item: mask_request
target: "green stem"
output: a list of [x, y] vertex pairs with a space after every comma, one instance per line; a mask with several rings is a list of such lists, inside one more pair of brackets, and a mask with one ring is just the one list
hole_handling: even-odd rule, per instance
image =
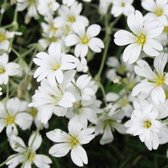
[[[5, 4], [6, 6], [7, 0], [3, 0], [5, 1], [3, 2], [1, 10], [3, 9], [6, 10], [4, 8]], [[1, 25], [3, 17], [5, 10], [0, 16], [0, 25]]]
[[6, 86], [6, 100], [8, 100], [9, 96], [9, 80]]
[[103, 99], [105, 104], [105, 106], [107, 106], [106, 95], [106, 93], [102, 84], [99, 82], [99, 87], [101, 90], [103, 95]]
[[105, 26], [105, 39], [104, 37], [105, 48], [104, 50], [102, 59], [100, 67], [98, 72], [96, 76], [95, 77], [96, 80], [100, 81], [100, 77], [102, 73], [105, 63], [107, 55], [107, 54], [109, 47], [111, 36], [110, 38], [111, 32], [111, 27], [109, 25], [109, 17], [107, 14], [105, 17], [105, 24], [104, 22]]

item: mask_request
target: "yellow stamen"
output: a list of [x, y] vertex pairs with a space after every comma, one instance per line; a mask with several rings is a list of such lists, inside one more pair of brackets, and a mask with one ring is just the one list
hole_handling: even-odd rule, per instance
[[27, 155], [27, 159], [32, 163], [34, 161], [35, 157], [35, 152], [33, 151], [29, 151]]
[[2, 67], [0, 67], [0, 74], [4, 74], [5, 73], [5, 69]]
[[58, 29], [54, 24], [51, 24], [50, 27], [50, 31], [55, 33]]
[[38, 111], [36, 108], [31, 108], [30, 107], [29, 112], [34, 119], [37, 115]]
[[28, 2], [31, 6], [32, 5], [36, 4], [36, 0], [28, 0]]
[[155, 81], [150, 81], [156, 83], [157, 86], [161, 86], [164, 85], [165, 81], [165, 76], [163, 75], [157, 75], [154, 80]]
[[61, 67], [61, 65], [57, 63], [58, 64], [55, 64], [52, 68], [52, 70], [56, 71], [57, 70]]
[[125, 7], [125, 2], [122, 2], [121, 5], [121, 7]]
[[166, 33], [168, 33], [168, 26], [165, 26], [163, 31]]
[[69, 16], [68, 19], [68, 20], [70, 23], [74, 23], [76, 20], [77, 19], [73, 16]]
[[146, 43], [146, 36], [144, 34], [140, 34], [142, 35], [137, 36], [136, 41], [138, 44], [143, 45]]
[[129, 102], [127, 98], [123, 98], [119, 100], [118, 103], [121, 107], [124, 107], [129, 104]]
[[157, 8], [154, 12], [155, 15], [158, 16], [162, 16], [163, 14], [163, 9], [161, 8]]
[[144, 128], [148, 128], [147, 129], [151, 127], [152, 125], [151, 121], [150, 120], [146, 120], [145, 122], [144, 120], [144, 126], [143, 124]]
[[86, 44], [88, 44], [89, 40], [90, 39], [86, 36], [82, 37], [81, 38], [81, 43], [85, 45]]
[[75, 136], [71, 136], [70, 134], [68, 141], [68, 143], [70, 146], [72, 148], [78, 145], [79, 143], [80, 145], [79, 139]]
[[6, 120], [7, 125], [10, 125], [15, 123], [15, 116], [9, 115], [8, 115], [5, 120]]
[[6, 36], [4, 32], [0, 32], [0, 42], [2, 42], [6, 40]]
[[53, 36], [54, 37], [51, 37], [47, 40], [52, 43], [53, 42], [57, 42], [58, 38], [57, 38]]

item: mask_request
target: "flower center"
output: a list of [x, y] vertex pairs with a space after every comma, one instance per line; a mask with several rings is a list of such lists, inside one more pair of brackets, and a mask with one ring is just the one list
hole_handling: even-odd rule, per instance
[[147, 129], [151, 127], [152, 125], [151, 121], [150, 120], [146, 120], [145, 122], [144, 120], [144, 126], [143, 124], [144, 128], [146, 128]]
[[85, 45], [86, 44], [88, 44], [89, 40], [90, 39], [86, 36], [82, 37], [81, 38], [81, 43]]
[[155, 15], [158, 16], [162, 16], [163, 14], [163, 9], [161, 8], [157, 8], [154, 12]]
[[0, 74], [4, 74], [5, 73], [5, 69], [2, 67], [0, 67]]
[[168, 26], [165, 26], [163, 31], [166, 33], [168, 33]]
[[68, 143], [70, 146], [72, 148], [78, 145], [79, 144], [80, 144], [79, 140], [76, 136], [72, 136], [70, 135], [68, 139]]
[[112, 125], [114, 121], [111, 119], [108, 119], [104, 120], [104, 130], [109, 124], [111, 126]]
[[52, 68], [52, 70], [56, 71], [57, 70], [61, 67], [61, 64], [56, 63]]
[[28, 160], [32, 163], [34, 161], [35, 157], [35, 152], [33, 151], [29, 151], [27, 155]]
[[6, 120], [7, 125], [10, 125], [15, 123], [15, 116], [9, 115], [8, 115], [5, 120]]
[[74, 103], [73, 106], [74, 107], [73, 112], [77, 114], [80, 114], [82, 107], [81, 101], [78, 101]]
[[49, 42], [53, 43], [51, 42], [56, 42], [58, 39], [57, 38], [53, 36], [54, 37], [50, 37], [49, 40], [48, 38]]
[[36, 108], [31, 108], [30, 107], [29, 112], [34, 119], [37, 115], [38, 111]]
[[155, 81], [156, 85], [159, 86], [163, 85], [165, 82], [165, 76], [163, 75], [157, 75]]
[[122, 75], [123, 74], [126, 72], [126, 66], [123, 64], [122, 64], [117, 68], [117, 72]]
[[121, 4], [121, 7], [125, 7], [125, 2], [121, 2], [120, 6]]
[[36, 0], [28, 0], [28, 3], [31, 5], [35, 5], [36, 4]]
[[2, 42], [6, 40], [6, 36], [5, 33], [1, 32], [0, 35], [0, 42]]
[[58, 29], [54, 24], [51, 24], [50, 27], [50, 31], [55, 33]]
[[119, 100], [118, 104], [122, 107], [124, 107], [129, 104], [128, 99], [126, 98], [122, 98], [124, 99]]
[[70, 23], [74, 23], [76, 20], [77, 19], [73, 16], [69, 16], [68, 19], [68, 20]]
[[59, 89], [55, 95], [51, 95], [54, 105], [57, 106], [63, 95], [61, 91]]
[[136, 37], [136, 42], [139, 44], [144, 45], [146, 42], [146, 36], [143, 34], [140, 35]]

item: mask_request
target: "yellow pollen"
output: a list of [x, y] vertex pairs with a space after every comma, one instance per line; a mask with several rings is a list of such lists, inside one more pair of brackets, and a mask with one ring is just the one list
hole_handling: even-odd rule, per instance
[[151, 127], [152, 125], [151, 121], [149, 120], [144, 121], [144, 125], [143, 123], [144, 128], [148, 128], [147, 129]]
[[5, 73], [5, 69], [2, 67], [0, 67], [0, 74], [4, 74]]
[[123, 64], [122, 64], [117, 68], [117, 72], [122, 75], [123, 74], [126, 72], [126, 66]]
[[9, 115], [8, 115], [5, 120], [6, 120], [7, 125], [10, 125], [15, 123], [15, 116]]
[[30, 107], [29, 112], [34, 119], [37, 115], [38, 111], [36, 108], [31, 108]]
[[58, 104], [61, 99], [63, 95], [61, 91], [59, 90], [56, 95], [51, 95], [53, 103], [55, 104], [53, 105], [58, 105]]
[[144, 45], [146, 42], [146, 36], [144, 34], [140, 34], [142, 35], [137, 36], [136, 41], [138, 44]]
[[74, 23], [76, 20], [77, 19], [73, 16], [69, 16], [68, 19], [68, 20], [70, 23]]
[[124, 107], [129, 104], [128, 99], [124, 98], [122, 99], [120, 99], [118, 103], [121, 107]]
[[155, 15], [158, 16], [162, 16], [163, 14], [163, 9], [161, 8], [157, 8], [154, 12]]
[[113, 123], [115, 123], [115, 121], [111, 119], [107, 119], [103, 121], [103, 129], [106, 129], [107, 126], [112, 126]]
[[55, 33], [58, 29], [54, 24], [51, 24], [50, 27], [50, 31]]
[[61, 65], [57, 63], [58, 64], [55, 64], [52, 68], [52, 70], [56, 71], [57, 70], [61, 67]]
[[52, 7], [52, 3], [50, 3], [52, 2], [48, 3], [48, 7], [51, 8]]
[[86, 36], [82, 37], [81, 38], [81, 43], [84, 44], [88, 44], [89, 40], [90, 39]]
[[28, 160], [32, 163], [34, 161], [35, 157], [35, 152], [33, 151], [29, 151], [27, 154], [27, 156]]
[[2, 42], [6, 40], [6, 36], [4, 32], [0, 32], [0, 42]]
[[122, 2], [121, 5], [121, 7], [125, 7], [125, 2]]
[[32, 5], [36, 4], [36, 0], [28, 0], [28, 2], [31, 6]]
[[56, 42], [58, 39], [57, 38], [53, 36], [54, 37], [52, 37], [48, 39], [49, 41], [49, 42], [53, 43], [51, 42]]
[[159, 86], [163, 85], [165, 82], [165, 76], [163, 75], [161, 76], [157, 75], [155, 81], [156, 85]]
[[163, 31], [166, 33], [168, 33], [168, 26], [165, 26]]
[[68, 143], [70, 146], [72, 148], [78, 145], [79, 143], [80, 145], [79, 139], [75, 136], [71, 136], [70, 134], [68, 141]]

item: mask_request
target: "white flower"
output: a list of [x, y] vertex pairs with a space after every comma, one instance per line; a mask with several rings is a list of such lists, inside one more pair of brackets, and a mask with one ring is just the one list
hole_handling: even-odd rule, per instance
[[158, 113], [155, 109], [154, 111], [152, 105], [147, 105], [143, 110], [137, 109], [136, 108], [133, 112], [130, 120], [126, 122], [125, 126], [128, 128], [127, 131], [127, 133], [134, 134], [132, 135], [136, 136], [138, 135], [141, 141], [145, 143], [145, 144], [149, 150], [156, 149], [158, 148], [160, 142], [159, 138], [160, 134], [160, 130], [161, 131], [163, 126], [161, 122], [158, 119], [157, 121]]
[[0, 28], [0, 50], [9, 51], [10, 49], [10, 41], [9, 40], [15, 37], [14, 36], [16, 33], [16, 35], [20, 35], [20, 33], [16, 32], [11, 32], [4, 30], [6, 29]]
[[39, 13], [44, 16], [52, 16], [57, 9], [58, 9], [59, 5], [55, 0], [39, 0], [37, 7]]
[[132, 92], [132, 95], [135, 96], [142, 92], [147, 94], [152, 96], [151, 97], [154, 103], [157, 104], [164, 103], [166, 97], [164, 89], [165, 84], [166, 85], [168, 85], [168, 73], [166, 73], [165, 74], [164, 69], [167, 63], [168, 58], [167, 54], [163, 54], [163, 52], [160, 56], [156, 57], [154, 61], [154, 65], [155, 71], [153, 71], [147, 62], [143, 60], [140, 60], [136, 63], [139, 65], [135, 66], [135, 70], [136, 74], [145, 78], [145, 79], [135, 86]]
[[30, 137], [28, 143], [28, 147], [27, 147], [22, 139], [18, 137], [14, 136], [13, 135], [10, 139], [10, 144], [12, 148], [18, 154], [14, 154], [9, 157], [7, 162], [6, 165], [8, 165], [9, 168], [14, 168], [18, 166], [20, 164], [22, 164], [21, 168], [31, 168], [34, 163], [38, 168], [42, 168], [42, 167], [46, 168], [50, 168], [50, 164], [52, 163], [51, 159], [47, 156], [42, 154], [37, 154], [36, 151], [38, 150], [42, 143], [42, 138], [40, 134], [33, 133]]
[[27, 103], [23, 101], [21, 101], [17, 98], [12, 98], [11, 100], [10, 98], [4, 106], [0, 101], [0, 133], [6, 126], [6, 132], [9, 137], [12, 134], [16, 134], [18, 133], [17, 128], [16, 126], [18, 125], [22, 130], [26, 130], [26, 129], [30, 128], [33, 119], [32, 119], [31, 115], [30, 115], [26, 112], [27, 110]]
[[0, 97], [2, 94], [2, 88], [0, 86]]
[[148, 11], [150, 12], [146, 14], [145, 17], [146, 19], [150, 19], [157, 20], [164, 24], [166, 21], [167, 23], [168, 11], [168, 2], [165, 0], [142, 0], [142, 7]]
[[13, 76], [18, 75], [20, 71], [19, 69], [19, 65], [13, 62], [8, 63], [8, 59], [9, 59], [7, 54], [5, 53], [2, 55], [0, 55], [0, 83], [1, 85], [4, 84], [6, 85], [8, 83], [9, 77], [9, 76]]
[[110, 103], [110, 102], [112, 103], [114, 102], [115, 104], [120, 110], [121, 111], [126, 115], [124, 116], [130, 117], [130, 115], [132, 112], [133, 108], [131, 104], [132, 100], [132, 97], [129, 95], [123, 94], [125, 93], [124, 90], [122, 90], [117, 94], [113, 92], [109, 92], [106, 96], [106, 101]]
[[112, 3], [112, 0], [99, 0], [99, 12], [101, 15], [105, 15], [107, 12], [111, 3]]
[[96, 37], [100, 32], [101, 31], [101, 27], [95, 23], [87, 28], [87, 30], [85, 30], [85, 27], [81, 26], [76, 27], [75, 26], [74, 31], [76, 34], [70, 34], [65, 40], [65, 45], [68, 46], [72, 46], [77, 45], [75, 46], [75, 50], [74, 52], [77, 57], [85, 57], [87, 55], [88, 51], [88, 49], [90, 49], [94, 52], [96, 53], [100, 53], [102, 49], [103, 47], [104, 49], [104, 45], [102, 40]]
[[[76, 1], [77, 0], [63, 0], [63, 4], [69, 6], [73, 5]], [[86, 2], [91, 2], [91, 0], [82, 0]]]
[[76, 0], [63, 0], [63, 4], [69, 6], [73, 5]]
[[32, 17], [34, 17], [36, 20], [39, 16], [38, 15], [37, 8], [38, 0], [17, 0], [17, 11], [22, 11], [26, 9], [27, 7], [28, 13], [27, 11], [27, 16], [31, 18]]
[[81, 58], [82, 59], [79, 58], [78, 60], [76, 64], [77, 64], [76, 67], [77, 65], [76, 69], [78, 72], [82, 72], [86, 73], [88, 70], [87, 61], [85, 57]]
[[133, 0], [114, 0], [113, 3], [111, 11], [112, 15], [114, 15], [114, 17], [118, 17], [119, 15], [124, 14], [126, 16], [127, 16], [132, 13], [134, 12], [134, 7], [132, 6]]
[[91, 99], [93, 100], [85, 101], [81, 101], [79, 100], [74, 103], [72, 108], [69, 108], [67, 114], [66, 112], [66, 117], [67, 117], [75, 122], [77, 122], [81, 123], [83, 127], [87, 127], [88, 123], [88, 121], [93, 124], [96, 124], [97, 122], [97, 113], [98, 115], [101, 111], [100, 107], [101, 103], [101, 101], [97, 100], [96, 100], [95, 96], [94, 98]]
[[97, 86], [95, 82], [91, 79], [91, 76], [86, 75], [82, 75], [77, 79], [76, 83], [75, 83], [78, 88], [79, 90], [80, 88], [81, 94], [81, 99], [84, 100], [90, 100], [93, 98], [91, 97], [95, 95], [97, 90]]
[[71, 158], [74, 163], [78, 166], [81, 167], [88, 163], [88, 158], [86, 152], [82, 146], [81, 145], [89, 143], [95, 136], [93, 133], [94, 133], [94, 128], [83, 128], [81, 124], [79, 123], [74, 122], [70, 121], [68, 125], [69, 134], [68, 132], [68, 134], [65, 132], [59, 129], [54, 129], [56, 130], [51, 131], [46, 134], [49, 139], [56, 143], [55, 145], [50, 148], [49, 153], [51, 155], [55, 157], [62, 157], [66, 155], [71, 149]]
[[74, 69], [76, 66], [75, 64], [77, 59], [74, 56], [66, 54], [61, 51], [61, 46], [58, 42], [58, 44], [52, 43], [49, 48], [48, 50], [48, 54], [44, 52], [41, 52], [36, 55], [37, 58], [34, 58], [33, 61], [40, 67], [35, 71], [34, 76], [38, 82], [41, 81], [46, 78], [52, 86], [56, 85], [57, 82], [62, 84], [64, 77], [63, 71], [68, 70]]
[[[41, 87], [40, 85], [37, 91], [36, 89], [36, 91], [32, 98], [32, 103], [29, 105], [38, 109], [39, 112], [38, 112], [37, 116], [40, 121], [45, 124], [47, 124], [48, 121], [51, 117], [53, 113], [58, 116], [63, 116], [66, 114], [67, 110], [68, 107], [72, 107], [74, 102], [75, 102], [75, 98], [72, 93], [71, 93], [67, 91], [66, 90], [63, 85], [59, 85], [51, 86], [46, 79], [41, 82]], [[67, 75], [65, 79], [69, 77]]]
[[126, 130], [123, 124], [121, 124], [121, 122], [124, 116], [124, 113], [121, 111], [119, 111], [118, 107], [114, 105], [109, 104], [107, 108], [105, 109], [104, 110], [101, 115], [98, 119], [96, 127], [96, 135], [103, 134], [103, 135], [99, 143], [103, 145], [109, 143], [113, 141], [114, 137], [112, 132], [113, 132], [115, 128], [119, 133], [123, 134], [127, 131]]
[[54, 36], [55, 38], [60, 36], [62, 35], [61, 28], [63, 23], [59, 21], [59, 19], [51, 17], [50, 16], [47, 20], [46, 18], [46, 22], [42, 22], [41, 25], [43, 31], [42, 35], [45, 37], [47, 37], [53, 40], [54, 43]]
[[145, 21], [140, 11], [135, 11], [135, 13], [129, 15], [128, 18], [127, 22], [129, 27], [133, 33], [123, 30], [119, 30], [119, 31], [115, 33], [114, 37], [115, 37], [114, 41], [117, 45], [121, 46], [128, 45], [124, 51], [123, 54], [123, 60], [131, 64], [137, 61], [141, 53], [141, 51], [143, 51], [148, 55], [154, 57], [154, 56], [158, 56], [163, 49], [163, 47], [156, 39], [161, 33], [163, 30], [163, 26], [157, 21], [149, 20], [151, 21], [145, 22]]
[[80, 14], [82, 10], [82, 4], [75, 1], [70, 7], [63, 5], [59, 8], [58, 12], [60, 16], [57, 18], [59, 18], [61, 22], [63, 22], [67, 23], [72, 26], [72, 28], [78, 27], [80, 26], [84, 27], [88, 26], [89, 22], [87, 18], [84, 16], [80, 15]]

